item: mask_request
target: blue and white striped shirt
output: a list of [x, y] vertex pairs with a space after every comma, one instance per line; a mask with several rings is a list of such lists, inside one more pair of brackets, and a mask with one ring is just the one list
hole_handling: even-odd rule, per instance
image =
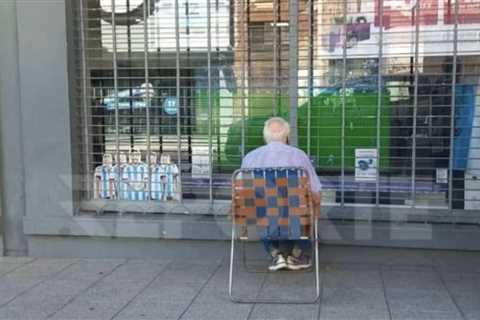
[[176, 177], [178, 174], [178, 168], [176, 164], [169, 164], [167, 165], [163, 164], [161, 165], [156, 165], [152, 167], [151, 188], [151, 198], [154, 200], [166, 200], [166, 196], [167, 197], [175, 198], [177, 190], [176, 183], [177, 185]]
[[132, 164], [126, 165], [123, 169], [121, 173], [120, 192], [120, 199], [125, 200], [146, 200], [147, 198], [148, 166], [142, 163], [138, 164]]
[[114, 176], [113, 171], [111, 166], [101, 165], [95, 169], [94, 178], [94, 199], [113, 199], [114, 191], [114, 186], [113, 182]]

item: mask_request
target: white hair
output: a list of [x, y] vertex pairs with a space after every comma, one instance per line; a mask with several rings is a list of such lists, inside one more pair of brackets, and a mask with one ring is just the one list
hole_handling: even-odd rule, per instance
[[[263, 136], [266, 143], [269, 143], [274, 141], [281, 142], [286, 142], [290, 132], [290, 127], [289, 123], [282, 118], [278, 117], [272, 117], [266, 121], [264, 127], [263, 132]], [[273, 131], [271, 127], [275, 124], [278, 126]]]

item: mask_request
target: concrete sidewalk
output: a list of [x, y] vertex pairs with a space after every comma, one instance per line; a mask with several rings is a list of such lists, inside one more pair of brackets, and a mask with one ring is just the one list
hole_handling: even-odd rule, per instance
[[[480, 319], [480, 253], [468, 252], [438, 251], [322, 246], [321, 251], [321, 298], [317, 304], [299, 305], [238, 304], [230, 302], [226, 295], [228, 268], [227, 260], [123, 260], [101, 259], [41, 259], [0, 257], [0, 319], [149, 319], [153, 320], [178, 319], [212, 320], [217, 319], [389, 319]], [[313, 274], [288, 272], [271, 274], [239, 272], [237, 284], [238, 294], [248, 293], [269, 296], [300, 298], [312, 293]]]

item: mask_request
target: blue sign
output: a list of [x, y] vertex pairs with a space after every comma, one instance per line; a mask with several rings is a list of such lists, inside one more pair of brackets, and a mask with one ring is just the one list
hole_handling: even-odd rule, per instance
[[163, 102], [163, 109], [167, 115], [172, 115], [172, 116], [177, 114], [177, 98], [174, 96], [167, 96]]

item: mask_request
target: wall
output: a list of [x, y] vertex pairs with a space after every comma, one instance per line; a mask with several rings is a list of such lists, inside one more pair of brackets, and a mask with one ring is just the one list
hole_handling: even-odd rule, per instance
[[[157, 250], [165, 250], [166, 255], [174, 248], [190, 247], [194, 241], [205, 250], [224, 250], [224, 243], [218, 242], [212, 246], [211, 240], [228, 240], [230, 221], [224, 217], [192, 217], [179, 215], [143, 217], [113, 216], [98, 217], [74, 215], [73, 180], [72, 161], [76, 161], [77, 153], [72, 153], [71, 116], [74, 108], [69, 90], [70, 83], [68, 58], [71, 51], [68, 45], [67, 10], [70, 4], [68, 0], [32, 1], [18, 1], [0, 1], [0, 42], [0, 100], [1, 158], [2, 216], [6, 225], [6, 248], [9, 254], [26, 254], [28, 239], [30, 256], [46, 255], [119, 256], [148, 256]], [[463, 213], [465, 219], [471, 217], [473, 226], [458, 227], [453, 224], [430, 226], [421, 220], [435, 220], [435, 212], [386, 209], [373, 209], [357, 210], [355, 216], [359, 221], [330, 224], [331, 217], [342, 221], [341, 214], [325, 209], [321, 231], [323, 241], [331, 243], [441, 248], [480, 249], [479, 219], [478, 215]], [[418, 216], [416, 223], [403, 223], [410, 213]], [[379, 213], [379, 221], [395, 220], [398, 222], [376, 223], [372, 222]], [[452, 222], [451, 213], [443, 213], [447, 222]], [[147, 246], [144, 252], [139, 242]], [[457, 214], [454, 219], [460, 219], [463, 215]], [[342, 209], [345, 216], [350, 216]]]
[[1, 203], [2, 221], [4, 241], [2, 253], [6, 255], [25, 255], [27, 250], [26, 240], [22, 231], [22, 218], [24, 214], [25, 202], [22, 140], [20, 104], [19, 68], [17, 40], [17, 28], [16, 5], [15, 1], [8, 0], [0, 2], [0, 19], [1, 23], [0, 34], [0, 159], [0, 177]]

